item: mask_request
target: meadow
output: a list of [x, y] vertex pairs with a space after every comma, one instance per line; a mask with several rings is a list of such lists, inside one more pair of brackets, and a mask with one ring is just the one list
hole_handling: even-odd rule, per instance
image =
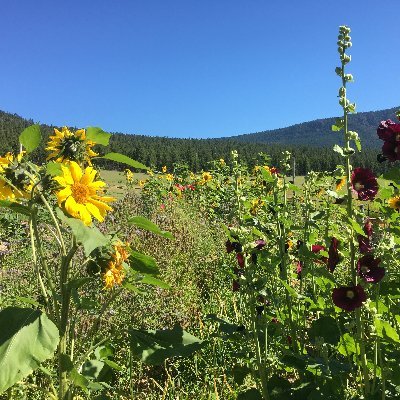
[[[287, 150], [273, 166], [269, 155], [261, 152], [251, 168], [241, 160], [240, 149], [231, 152], [229, 159], [215, 159], [201, 173], [192, 172], [184, 162], [156, 169], [116, 152], [103, 154], [111, 135], [97, 128], [78, 129], [56, 128], [46, 145], [47, 159], [40, 164], [32, 161], [42, 139], [39, 125], [31, 125], [19, 135], [20, 149], [0, 157], [0, 399], [104, 400], [109, 399], [251, 400], [310, 399], [395, 399], [400, 397], [399, 219], [400, 155], [400, 123], [389, 120], [376, 122], [377, 136], [383, 143], [380, 161], [387, 164], [386, 172], [378, 177], [371, 169], [353, 165], [353, 156], [363, 150], [357, 132], [348, 129], [348, 115], [355, 112], [355, 104], [348, 99], [347, 87], [353, 78], [346, 70], [350, 61], [350, 28], [343, 26], [339, 28], [338, 47], [340, 66], [335, 69], [341, 83], [338, 93], [342, 115], [329, 132], [342, 140], [333, 149], [343, 160], [333, 171], [313, 171], [292, 181], [293, 156]], [[124, 172], [99, 168], [104, 160], [124, 165]]]

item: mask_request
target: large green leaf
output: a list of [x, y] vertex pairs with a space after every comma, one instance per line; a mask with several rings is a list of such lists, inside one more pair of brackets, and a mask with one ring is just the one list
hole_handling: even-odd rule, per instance
[[111, 136], [111, 134], [104, 132], [101, 128], [97, 127], [90, 127], [86, 128], [86, 138], [89, 140], [94, 142], [94, 143], [106, 146], [109, 144], [109, 140]]
[[172, 288], [165, 282], [153, 276], [149, 275], [145, 275], [141, 278], [140, 282], [143, 283], [150, 285], [159, 287], [163, 289], [168, 289]]
[[335, 319], [329, 316], [322, 316], [316, 320], [312, 321], [311, 327], [309, 333], [310, 338], [314, 340], [318, 337], [324, 338], [324, 342], [335, 345], [339, 342], [340, 338], [340, 332]]
[[36, 149], [39, 146], [41, 139], [40, 125], [32, 125], [28, 127], [20, 134], [19, 139], [19, 141], [24, 147], [28, 153], [29, 153]]
[[149, 168], [139, 162], [134, 160], [129, 157], [119, 153], [116, 153], [112, 152], [98, 158], [102, 158], [121, 163], [125, 164], [138, 169], [142, 169], [146, 170]]
[[194, 336], [183, 330], [180, 326], [176, 325], [173, 329], [159, 330], [155, 331], [151, 330], [146, 331], [133, 329], [129, 330], [130, 335], [131, 347], [133, 354], [139, 356], [143, 362], [150, 364], [160, 365], [168, 358], [178, 356], [186, 357], [201, 348], [204, 342]]
[[46, 173], [49, 175], [54, 176], [58, 176], [62, 174], [61, 164], [53, 161], [51, 161], [47, 163], [46, 168]]
[[0, 311], [0, 393], [6, 390], [20, 380], [27, 376], [40, 366], [43, 361], [52, 357], [57, 347], [59, 340], [59, 335], [58, 330], [54, 323], [44, 314], [39, 310], [28, 308], [8, 307]]
[[89, 256], [92, 251], [98, 247], [102, 247], [108, 244], [109, 240], [100, 232], [98, 228], [94, 226], [92, 227], [86, 226], [81, 220], [73, 218], [69, 218], [63, 214], [63, 213], [59, 208], [56, 211], [59, 218], [64, 222], [70, 227], [75, 238], [78, 243], [83, 245], [86, 256]]
[[157, 264], [154, 258], [138, 252], [132, 251], [129, 258], [130, 263], [130, 267], [135, 271], [147, 274], [154, 275], [160, 274], [158, 269]]
[[169, 232], [161, 230], [158, 226], [151, 221], [144, 217], [140, 216], [131, 217], [128, 221], [129, 224], [132, 224], [138, 227], [146, 230], [166, 238], [173, 239], [173, 235]]

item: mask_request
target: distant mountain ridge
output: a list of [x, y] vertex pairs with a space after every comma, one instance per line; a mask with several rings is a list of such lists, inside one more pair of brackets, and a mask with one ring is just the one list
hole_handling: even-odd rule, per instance
[[[301, 145], [320, 147], [332, 146], [342, 140], [342, 135], [331, 131], [331, 127], [335, 122], [336, 118], [325, 118], [297, 124], [288, 127], [247, 134], [225, 138], [242, 142], [277, 144], [294, 146]], [[378, 148], [382, 146], [382, 141], [377, 137], [376, 132], [377, 127], [382, 120], [391, 119], [395, 121], [396, 117], [395, 113], [400, 107], [395, 107], [389, 109], [351, 114], [349, 117], [349, 129], [358, 132], [364, 147], [374, 148]]]

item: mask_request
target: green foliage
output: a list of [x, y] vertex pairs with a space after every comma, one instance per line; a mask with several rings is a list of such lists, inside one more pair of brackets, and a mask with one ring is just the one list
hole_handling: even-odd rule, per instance
[[19, 139], [20, 142], [24, 147], [28, 153], [30, 153], [36, 149], [39, 145], [41, 141], [41, 137], [40, 126], [38, 125], [32, 125], [28, 127], [20, 134]]
[[17, 382], [30, 374], [39, 367], [42, 362], [52, 357], [58, 345], [59, 337], [57, 328], [51, 320], [44, 314], [40, 311], [27, 308], [8, 307], [0, 311], [0, 393], [6, 390]]

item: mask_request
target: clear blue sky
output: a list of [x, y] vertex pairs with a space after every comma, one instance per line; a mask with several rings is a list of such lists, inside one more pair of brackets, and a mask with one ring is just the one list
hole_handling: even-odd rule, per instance
[[400, 106], [400, 0], [280, 0], [2, 0], [0, 4], [0, 109], [45, 123], [83, 127], [90, 125], [101, 126], [103, 130], [176, 137], [219, 137], [283, 127], [296, 123], [339, 114], [336, 96], [339, 80], [333, 71], [338, 62], [336, 39], [339, 24], [348, 24], [352, 29], [353, 47], [351, 52], [353, 59], [349, 71], [353, 73], [356, 82], [349, 87], [349, 97], [356, 102], [359, 112]]

